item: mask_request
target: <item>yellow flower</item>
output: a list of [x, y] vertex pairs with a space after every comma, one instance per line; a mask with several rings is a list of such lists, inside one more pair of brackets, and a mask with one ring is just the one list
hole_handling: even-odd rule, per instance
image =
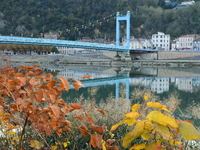
[[145, 101], [148, 101], [149, 99], [150, 98], [146, 95], [144, 95], [143, 98]]

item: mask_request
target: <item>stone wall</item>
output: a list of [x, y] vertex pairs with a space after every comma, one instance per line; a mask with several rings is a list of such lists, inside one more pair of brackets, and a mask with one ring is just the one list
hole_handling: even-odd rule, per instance
[[175, 59], [182, 60], [200, 60], [200, 52], [194, 52], [178, 51], [159, 51], [158, 54], [158, 60], [162, 60], [169, 59], [174, 60], [172, 59], [177, 60]]

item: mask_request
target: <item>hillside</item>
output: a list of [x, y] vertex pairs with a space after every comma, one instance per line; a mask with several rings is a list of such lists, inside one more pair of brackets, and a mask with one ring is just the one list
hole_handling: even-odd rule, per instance
[[[86, 36], [93, 38], [104, 38], [114, 40], [115, 38], [115, 20], [114, 18], [117, 11], [124, 13], [129, 9], [131, 12], [131, 36], [140, 37], [147, 37], [159, 31], [169, 34], [174, 38], [184, 34], [194, 34], [192, 33], [200, 34], [200, 28], [199, 24], [200, 20], [200, 3], [196, 0], [196, 4], [188, 8], [177, 10], [172, 10], [172, 7], [168, 5], [162, 0], [90, 0], [55, 0], [57, 1], [49, 0], [1, 0], [0, 11], [0, 33], [3, 35], [8, 35], [12, 34], [16, 36], [24, 35], [22, 36], [29, 36], [40, 37], [40, 33], [53, 32], [59, 32], [62, 39], [68, 39], [72, 40]], [[124, 36], [125, 32], [125, 24], [122, 23], [122, 31], [121, 35]], [[182, 0], [176, 1], [181, 3]]]

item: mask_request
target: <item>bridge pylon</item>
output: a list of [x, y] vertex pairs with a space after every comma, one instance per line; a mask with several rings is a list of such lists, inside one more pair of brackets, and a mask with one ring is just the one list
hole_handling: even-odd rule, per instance
[[[120, 46], [120, 21], [121, 21], [125, 20], [126, 22], [126, 48], [129, 49], [129, 50], [125, 52], [125, 60], [129, 60], [131, 59], [130, 56], [130, 11], [128, 11], [126, 15], [122, 16], [121, 16], [119, 12], [116, 13], [116, 46]], [[121, 56], [119, 56], [119, 52], [117, 52], [117, 54], [115, 58], [117, 59], [115, 60], [120, 60], [121, 58]]]

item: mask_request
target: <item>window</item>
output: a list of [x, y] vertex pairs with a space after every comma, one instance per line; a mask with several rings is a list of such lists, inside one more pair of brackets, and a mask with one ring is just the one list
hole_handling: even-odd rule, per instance
[[162, 40], [159, 41], [162, 42]]

